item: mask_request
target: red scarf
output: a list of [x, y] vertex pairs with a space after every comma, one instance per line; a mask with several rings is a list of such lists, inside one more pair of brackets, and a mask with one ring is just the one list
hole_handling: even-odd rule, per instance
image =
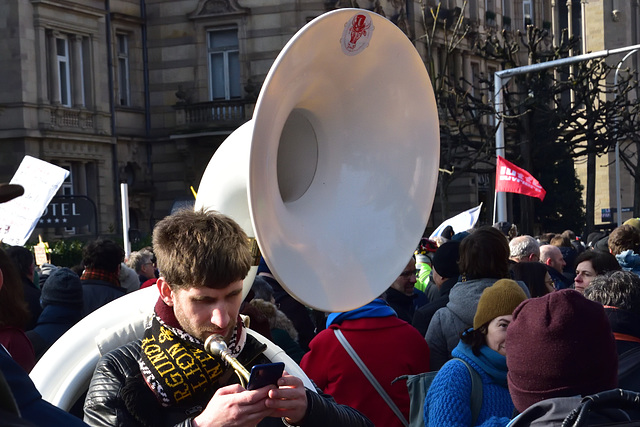
[[106, 270], [93, 268], [86, 268], [82, 274], [81, 280], [98, 280], [107, 282], [113, 284], [118, 287], [121, 287], [119, 278], [119, 274], [116, 272], [111, 272]]

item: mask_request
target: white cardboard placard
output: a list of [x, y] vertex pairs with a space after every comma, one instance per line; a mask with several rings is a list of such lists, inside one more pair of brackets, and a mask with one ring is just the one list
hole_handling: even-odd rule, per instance
[[53, 197], [69, 174], [67, 170], [31, 156], [25, 156], [10, 183], [23, 185], [24, 189], [23, 195], [0, 205], [0, 241], [10, 245], [22, 246], [26, 243], [43, 213]]

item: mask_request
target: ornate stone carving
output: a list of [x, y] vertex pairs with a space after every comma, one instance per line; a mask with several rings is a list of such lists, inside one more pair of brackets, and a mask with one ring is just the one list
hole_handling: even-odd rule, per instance
[[208, 0], [205, 4], [200, 14], [215, 14], [228, 13], [233, 11], [228, 1], [222, 0]]
[[200, 18], [221, 15], [225, 15], [243, 13], [248, 13], [247, 9], [239, 6], [236, 0], [200, 0], [200, 1], [194, 12], [190, 14], [190, 18]]

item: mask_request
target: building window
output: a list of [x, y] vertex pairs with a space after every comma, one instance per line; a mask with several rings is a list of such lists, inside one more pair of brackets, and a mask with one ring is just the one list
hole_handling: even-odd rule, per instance
[[494, 12], [496, 11], [495, 8], [494, 0], [485, 0], [485, 7], [486, 11], [490, 11]]
[[130, 88], [129, 65], [129, 36], [122, 34], [117, 34], [117, 47], [118, 69], [118, 82], [119, 84], [118, 89], [119, 105], [124, 106], [130, 106]]
[[512, 19], [511, 6], [511, 0], [502, 0], [502, 7], [503, 23], [502, 21], [503, 28], [507, 30], [511, 30]]
[[523, 20], [525, 30], [528, 25], [532, 25], [534, 24], [533, 19], [533, 7], [532, 0], [523, 0]]
[[49, 44], [49, 59], [47, 71], [49, 75], [49, 92], [51, 104], [69, 107], [82, 107], [86, 105], [85, 94], [87, 90], [85, 76], [90, 76], [89, 64], [84, 64], [84, 55], [90, 56], [87, 37], [79, 35], [61, 33], [56, 31], [49, 31], [48, 36]]
[[479, 8], [478, 4], [478, 0], [470, 0], [468, 3], [469, 18], [473, 21], [477, 22], [479, 14], [478, 12]]
[[237, 30], [233, 29], [226, 30], [217, 30], [208, 32], [208, 52], [210, 79], [210, 96], [211, 100], [227, 100], [241, 97], [239, 49]]
[[60, 104], [70, 107], [71, 105], [71, 83], [70, 78], [69, 55], [69, 44], [67, 38], [56, 37], [55, 41], [58, 75], [58, 86], [60, 97]]

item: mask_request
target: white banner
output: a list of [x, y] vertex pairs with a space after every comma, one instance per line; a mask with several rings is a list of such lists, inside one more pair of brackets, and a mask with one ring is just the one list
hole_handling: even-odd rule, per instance
[[450, 225], [453, 229], [455, 233], [466, 231], [474, 227], [478, 219], [482, 205], [482, 203], [476, 207], [463, 212], [453, 217], [448, 219], [437, 227], [435, 231], [431, 234], [430, 239], [440, 236], [443, 230]]
[[23, 185], [25, 191], [23, 195], [0, 205], [0, 241], [10, 245], [22, 246], [27, 242], [38, 221], [45, 211], [51, 200], [69, 174], [65, 169], [30, 156], [25, 156], [10, 183]]

